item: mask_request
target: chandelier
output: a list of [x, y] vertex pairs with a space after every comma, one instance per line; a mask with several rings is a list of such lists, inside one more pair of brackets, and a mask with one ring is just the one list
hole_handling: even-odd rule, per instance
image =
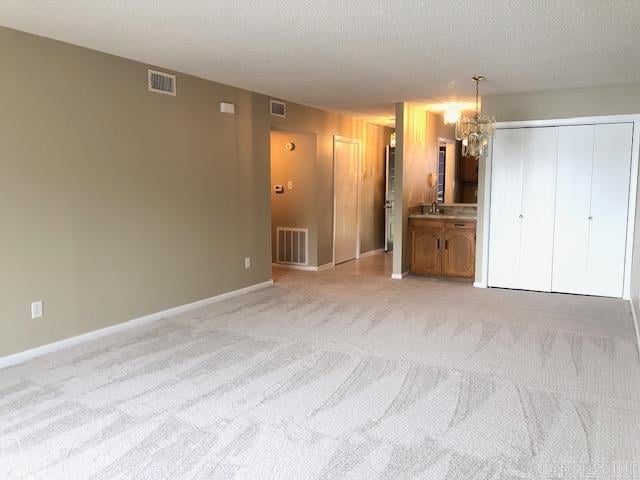
[[466, 116], [456, 122], [455, 131], [456, 139], [462, 141], [462, 156], [478, 157], [487, 155], [489, 139], [492, 137], [495, 130], [495, 117], [481, 116], [479, 108], [479, 82], [485, 79], [481, 76], [475, 76], [471, 78], [476, 84], [476, 107], [474, 117], [470, 118]]

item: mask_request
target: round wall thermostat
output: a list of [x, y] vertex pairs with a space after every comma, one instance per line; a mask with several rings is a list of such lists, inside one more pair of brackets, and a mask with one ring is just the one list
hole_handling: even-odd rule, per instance
[[285, 146], [286, 150], [291, 151], [295, 150], [296, 146], [295, 143], [291, 142], [289, 142], [285, 144]]

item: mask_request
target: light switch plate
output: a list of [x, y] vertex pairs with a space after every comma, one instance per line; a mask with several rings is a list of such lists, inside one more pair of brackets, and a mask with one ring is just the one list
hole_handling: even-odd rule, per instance
[[287, 185], [289, 186], [287, 188], [290, 190], [294, 189], [293, 188], [293, 181], [290, 180], [290, 182], [289, 180]]
[[245, 260], [245, 269], [249, 269], [251, 266], [251, 257], [246, 257]]

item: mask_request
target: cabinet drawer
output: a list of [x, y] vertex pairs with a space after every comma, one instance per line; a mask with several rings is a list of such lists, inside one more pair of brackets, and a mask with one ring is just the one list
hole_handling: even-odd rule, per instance
[[409, 227], [412, 228], [428, 227], [431, 228], [442, 228], [443, 224], [443, 221], [438, 219], [432, 219], [412, 218], [410, 220]]
[[474, 221], [460, 221], [450, 220], [445, 222], [445, 228], [448, 229], [457, 229], [461, 228], [466, 229], [475, 229], [476, 227], [476, 222]]

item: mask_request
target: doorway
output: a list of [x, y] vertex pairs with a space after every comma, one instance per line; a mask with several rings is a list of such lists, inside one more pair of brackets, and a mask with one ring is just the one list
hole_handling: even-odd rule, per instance
[[384, 251], [388, 252], [393, 250], [393, 230], [395, 203], [395, 147], [390, 144], [385, 146], [385, 202], [384, 206], [385, 210], [385, 232]]
[[334, 135], [334, 265], [359, 258], [359, 199], [360, 155], [361, 145], [360, 140]]
[[272, 129], [270, 135], [271, 220], [272, 252], [272, 264], [303, 270], [314, 269], [317, 262], [315, 236], [316, 214], [316, 161], [317, 141], [315, 133]]

